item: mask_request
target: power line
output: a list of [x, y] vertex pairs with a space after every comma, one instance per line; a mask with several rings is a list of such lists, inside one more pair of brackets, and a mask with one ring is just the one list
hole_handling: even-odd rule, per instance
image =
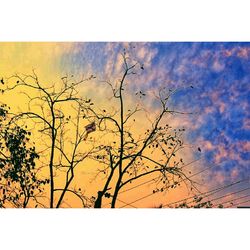
[[125, 206], [130, 205], [144, 199], [146, 199], [146, 198], [151, 196], [155, 194], [156, 193], [151, 193], [147, 195], [135, 200], [132, 202], [128, 203], [128, 204], [121, 207], [119, 208], [127, 207]]
[[[132, 187], [120, 192], [120, 194], [123, 193], [127, 192], [136, 188], [144, 185], [156, 180], [156, 178], [152, 178], [154, 179], [151, 179], [147, 181], [144, 182]], [[196, 162], [202, 159], [202, 157], [198, 159], [196, 159], [182, 166], [182, 168], [192, 164], [195, 162]], [[130, 205], [132, 204], [129, 204], [121, 200], [116, 199], [119, 201], [125, 204]], [[106, 203], [104, 206], [108, 205], [109, 204], [111, 203]], [[134, 206], [130, 206], [135, 208], [137, 207]]]
[[[200, 194], [199, 195], [209, 194], [209, 195], [202, 198], [205, 198], [216, 193], [221, 191], [227, 188], [243, 182], [250, 180], [250, 178], [246, 178], [248, 179], [243, 179], [239, 181], [232, 183], [229, 184], [221, 187], [215, 188], [209, 191], [204, 192]], [[180, 202], [188, 200], [196, 197], [197, 195], [196, 195], [186, 198], [173, 202], [165, 204], [162, 206], [164, 207], [175, 204], [180, 203]]]
[[[194, 174], [190, 175], [190, 176], [183, 179], [179, 182], [179, 183], [191, 178], [210, 169], [216, 166], [214, 165], [211, 166], [206, 168]], [[128, 204], [121, 207], [119, 208], [127, 207], [125, 206], [130, 205], [139, 201], [147, 198], [155, 194], [156, 193], [157, 193], [156, 191], [155, 193], [151, 193], [145, 196], [141, 197], [137, 199], [132, 202], [128, 203]], [[171, 186], [170, 184], [167, 188], [171, 187]], [[218, 166], [220, 165], [215, 165]]]
[[[245, 203], [250, 202], [250, 199], [248, 200], [234, 204], [234, 206], [237, 206]], [[232, 206], [228, 206], [227, 208], [234, 207]]]
[[[250, 194], [240, 197], [227, 201], [217, 204], [213, 205], [216, 206], [217, 206], [228, 203], [232, 203], [234, 201], [242, 199], [250, 196]], [[233, 207], [233, 204], [232, 205]]]
[[[250, 187], [243, 189], [238, 191], [227, 194], [220, 197], [215, 198], [210, 200], [211, 201], [218, 200], [229, 196], [232, 195], [242, 192], [246, 190], [249, 190], [250, 188]], [[222, 202], [224, 203], [220, 203], [223, 204], [228, 202]], [[250, 194], [248, 195], [249, 197], [250, 195]]]
[[[218, 197], [217, 197], [213, 199], [209, 200], [210, 202], [224, 198], [238, 193], [243, 192], [250, 189], [250, 187], [246, 188], [239, 190], [235, 192], [229, 193], [225, 195]], [[223, 204], [236, 200], [241, 199], [239, 198], [244, 198], [250, 196], [250, 195], [248, 195], [243, 197], [237, 198], [232, 200], [217, 204], [216, 204], [212, 206], [217, 206]], [[216, 193], [216, 192], [213, 193], [208, 195], [202, 198], [210, 197], [208, 196], [210, 196]], [[224, 190], [225, 188], [221, 189], [220, 188], [217, 192]], [[193, 202], [195, 201], [191, 201], [187, 203], [186, 204], [194, 203]], [[166, 206], [165, 204], [163, 207]], [[239, 183], [238, 181], [237, 184]], [[233, 185], [228, 185], [231, 186]], [[234, 184], [236, 184], [235, 182]], [[184, 198], [183, 200], [185, 200]], [[177, 201], [176, 203], [178, 203]]]
[[128, 203], [121, 200], [117, 198], [117, 200], [121, 202], [134, 208], [138, 208], [137, 207], [131, 204], [128, 204]]
[[[127, 189], [123, 191], [120, 192], [120, 194], [134, 189], [141, 186], [156, 180], [156, 178], [153, 178], [153, 179], [146, 181], [135, 186]], [[196, 159], [182, 166], [182, 168], [192, 164], [195, 162], [196, 162], [202, 159], [203, 158], [198, 158], [200, 159]]]
[[[156, 178], [149, 180], [135, 186], [120, 192], [121, 193], [119, 194], [124, 193], [131, 190], [146, 184], [151, 182], [155, 180]], [[116, 199], [119, 201], [123, 203], [132, 207], [136, 208], [138, 208], [134, 206], [123, 201], [119, 199], [120, 200]], [[106, 203], [104, 206], [108, 205], [109, 204], [111, 203]]]
[[146, 181], [133, 187], [132, 187], [120, 192], [120, 194], [123, 193], [127, 192], [136, 188], [144, 185], [151, 182], [156, 180], [156, 178], [153, 178], [153, 179]]
[[[128, 204], [128, 203], [121, 200], [117, 198], [117, 202], [118, 201], [122, 203], [130, 206], [134, 208], [138, 208], [137, 207], [131, 204]], [[104, 208], [107, 204], [108, 205], [112, 203], [107, 203], [103, 205]]]

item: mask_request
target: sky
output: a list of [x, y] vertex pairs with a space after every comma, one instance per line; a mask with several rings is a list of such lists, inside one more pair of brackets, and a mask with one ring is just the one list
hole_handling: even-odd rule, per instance
[[[137, 61], [144, 65], [144, 71], [129, 83], [131, 94], [140, 89], [148, 93], [163, 87], [172, 88], [180, 88], [171, 101], [171, 106], [180, 111], [193, 113], [187, 116], [174, 116], [171, 121], [175, 126], [185, 126], [186, 130], [185, 139], [190, 148], [186, 157], [188, 162], [200, 158], [200, 160], [191, 166], [192, 172], [196, 173], [210, 167], [195, 178], [202, 183], [201, 188], [202, 192], [246, 179], [250, 176], [250, 103], [250, 43], [232, 42], [159, 42], [127, 43], [85, 42], [83, 43], [0, 43], [0, 54], [1, 58], [0, 67], [1, 74], [5, 77], [17, 72], [30, 73], [33, 68], [44, 81], [53, 81], [67, 74], [81, 75], [94, 74], [99, 79], [116, 79], [122, 72], [121, 53], [124, 48]], [[240, 191], [250, 186], [249, 180], [221, 192], [213, 197]], [[83, 94], [95, 96], [97, 91], [99, 97], [105, 94], [96, 82]], [[250, 192], [246, 190], [227, 197], [228, 200], [246, 195], [246, 199], [240, 199], [235, 203], [248, 200]], [[152, 197], [133, 204], [139, 207], [144, 207], [153, 204], [157, 205]], [[154, 112], [158, 107], [154, 101], [145, 103]], [[177, 197], [184, 198], [175, 191], [170, 200], [174, 201]], [[138, 190], [133, 193], [134, 200], [138, 194]], [[201, 153], [196, 149], [201, 147]], [[249, 201], [243, 205], [250, 205]]]

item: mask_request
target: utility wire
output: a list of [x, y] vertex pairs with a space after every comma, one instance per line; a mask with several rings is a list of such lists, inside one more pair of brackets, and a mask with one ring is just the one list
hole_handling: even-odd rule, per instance
[[[209, 201], [213, 201], [221, 199], [229, 196], [232, 195], [243, 192], [243, 191], [248, 190], [250, 189], [250, 187], [234, 192], [224, 195], [223, 196], [212, 199]], [[231, 200], [229, 201], [228, 201], [220, 203], [221, 204], [227, 203], [231, 201], [233, 200]], [[249, 197], [250, 195], [250, 194], [248, 195]]]
[[[208, 197], [225, 189], [243, 182], [250, 180], [250, 178], [246, 178], [248, 179], [243, 179], [229, 184], [224, 186], [212, 189], [212, 190], [201, 193], [198, 195], [205, 195], [207, 196], [203, 197], [204, 198]], [[173, 202], [165, 204], [162, 206], [164, 207], [175, 204], [197, 197], [197, 195], [193, 195], [193, 196], [183, 199]], [[207, 195], [205, 194], [209, 194]]]
[[[236, 206], [249, 202], [250, 202], [250, 198], [249, 200], [244, 201], [234, 204], [234, 206]], [[232, 208], [233, 206], [227, 206], [229, 207], [225, 207], [228, 208]]]
[[156, 180], [156, 178], [152, 178], [154, 179], [149, 180], [137, 185], [132, 187], [120, 192], [120, 194], [123, 193], [127, 192], [136, 188], [144, 185], [151, 182]]
[[[156, 180], [156, 178], [153, 178], [153, 179], [146, 181], [135, 186], [127, 189], [123, 191], [119, 192], [121, 193], [119, 194], [124, 193], [126, 192], [134, 189], [141, 186]], [[198, 158], [200, 159], [196, 159], [192, 161], [187, 164], [183, 165], [182, 168], [192, 164], [195, 162], [196, 162], [202, 159], [203, 158]]]
[[[191, 175], [190, 176], [183, 179], [179, 182], [179, 183], [191, 178], [210, 169], [216, 166], [214, 165], [211, 166], [206, 168], [198, 172]], [[156, 191], [155, 193], [151, 193], [145, 196], [139, 198], [129, 203], [128, 204], [121, 207], [119, 208], [127, 207], [125, 206], [133, 204], [139, 201], [147, 198], [157, 193]], [[167, 188], [172, 186], [170, 185]], [[220, 165], [215, 165], [218, 166]]]
[[[151, 179], [147, 181], [144, 182], [132, 187], [127, 189], [120, 192], [120, 194], [123, 193], [127, 192], [134, 189], [149, 183], [156, 180], [158, 178], [155, 178]], [[192, 164], [195, 162], [196, 162], [202, 159], [202, 157], [198, 159], [196, 159], [182, 166], [182, 168]], [[132, 204], [129, 204], [121, 200], [116, 199], [119, 201], [125, 204], [130, 205]], [[109, 204], [108, 202], [107, 204], [103, 205], [105, 206]], [[130, 206], [135, 208], [137, 207], [134, 206]]]
[[[225, 197], [229, 197], [228, 196], [242, 192], [246, 190], [249, 190], [250, 188], [250, 187], [243, 189], [235, 192], [224, 195], [220, 197], [215, 198], [210, 200], [210, 202], [216, 200], [221, 199]], [[139, 199], [136, 200], [138, 201], [142, 199], [146, 198], [154, 194], [155, 193], [152, 193]], [[230, 202], [229, 200], [228, 202], [224, 202], [219, 204], [214, 205], [214, 206], [218, 206], [218, 205]], [[124, 208], [127, 205], [131, 205], [131, 203], [129, 203], [123, 206]], [[193, 203], [193, 201], [189, 201], [191, 202], [185, 203], [188, 204]], [[250, 195], [248, 195], [246, 196], [240, 198], [244, 198], [250, 196]], [[235, 199], [233, 200], [236, 200], [241, 199], [239, 198]], [[167, 206], [165, 205], [161, 206], [163, 207]], [[204, 197], [204, 198], [209, 196], [210, 195]], [[221, 191], [220, 189], [219, 191]]]
[[[232, 203], [234, 201], [242, 199], [250, 196], [250, 194], [247, 195], [243, 196], [242, 196], [231, 200], [216, 204], [213, 206], [217, 206], [222, 205], [228, 203]], [[234, 205], [233, 203], [232, 206]]]
[[121, 200], [117, 198], [118, 201], [123, 203], [124, 204], [128, 205], [134, 208], [138, 208], [137, 207], [131, 204], [128, 204], [128, 203]]

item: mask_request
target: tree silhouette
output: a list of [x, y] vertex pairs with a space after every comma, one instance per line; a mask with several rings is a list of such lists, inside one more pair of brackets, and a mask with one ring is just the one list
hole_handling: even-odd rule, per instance
[[35, 169], [36, 161], [39, 157], [36, 151], [35, 146], [30, 143], [30, 137], [31, 133], [20, 127], [14, 123], [9, 123], [9, 109], [5, 103], [0, 106], [0, 207], [22, 207], [24, 208], [28, 206], [29, 202], [33, 202], [34, 207], [40, 205], [38, 198], [42, 195], [43, 187], [49, 180], [45, 179], [42, 180], [37, 177], [37, 173], [39, 170]]
[[[19, 141], [17, 148], [23, 148], [30, 134], [23, 127], [28, 125], [32, 129], [35, 140], [39, 140], [39, 166], [49, 178], [40, 184], [49, 184], [49, 208], [59, 208], [65, 201], [66, 194], [73, 195], [82, 202], [82, 206], [99, 208], [103, 207], [103, 199], [109, 199], [111, 208], [115, 208], [119, 195], [124, 188], [137, 181], [139, 182], [146, 178], [152, 179], [154, 183], [152, 193], [164, 192], [169, 189], [179, 187], [183, 181], [187, 186], [195, 184], [187, 177], [183, 168], [185, 164], [179, 153], [184, 148], [182, 136], [186, 128], [173, 128], [169, 123], [170, 116], [177, 114], [188, 114], [174, 110], [169, 107], [169, 101], [179, 89], [168, 89], [164, 87], [153, 93], [153, 97], [156, 111], [148, 110], [145, 106], [149, 94], [143, 90], [139, 90], [130, 97], [128, 81], [138, 76], [138, 72], [145, 70], [145, 66], [131, 58], [125, 50], [122, 54], [123, 70], [121, 78], [113, 83], [109, 81], [102, 81], [111, 91], [111, 97], [108, 101], [109, 108], [97, 107], [90, 98], [83, 98], [80, 92], [85, 84], [96, 78], [92, 75], [76, 81], [73, 75], [61, 77], [61, 84], [42, 84], [34, 71], [31, 75], [24, 75], [16, 74], [7, 79], [7, 84], [3, 92], [10, 92], [19, 90], [27, 99], [27, 106], [21, 105], [20, 110], [10, 118], [10, 124], [15, 124], [14, 130]], [[73, 181], [76, 176], [76, 169], [78, 165], [91, 163], [97, 173], [97, 177], [102, 176], [102, 181], [98, 185], [97, 195], [90, 197], [86, 197], [83, 192]], [[33, 171], [34, 160], [38, 157], [34, 149], [29, 148], [25, 154], [28, 158], [26, 164], [30, 164]], [[138, 121], [145, 119], [143, 126]], [[132, 99], [132, 103], [128, 104], [128, 99]]]
[[[133, 107], [128, 109], [126, 102], [128, 95], [126, 91], [128, 87], [127, 81], [139, 71], [146, 69], [143, 65], [134, 60], [124, 51], [122, 54], [123, 66], [123, 72], [121, 78], [116, 82], [104, 81], [111, 88], [112, 98], [108, 100], [112, 109], [109, 111], [105, 109], [97, 109], [91, 106], [85, 107], [84, 111], [86, 117], [95, 121], [102, 134], [99, 147], [101, 151], [93, 157], [98, 163], [98, 175], [102, 174], [106, 178], [103, 187], [98, 191], [94, 206], [96, 208], [102, 207], [103, 203], [103, 198], [110, 198], [111, 207], [115, 208], [119, 193], [125, 187], [134, 182], [146, 177], [152, 178], [157, 185], [152, 192], [162, 192], [170, 188], [175, 188], [183, 181], [193, 185], [192, 181], [186, 176], [182, 168], [184, 164], [183, 160], [178, 156], [178, 152], [183, 148], [182, 134], [185, 130], [184, 128], [174, 129], [167, 122], [168, 116], [179, 113], [183, 113], [169, 109], [168, 102], [171, 97], [177, 90], [168, 90], [165, 88], [161, 88], [155, 98], [159, 108], [159, 112], [148, 122], [146, 117], [150, 114], [145, 109], [142, 104], [133, 104]], [[140, 100], [147, 98], [147, 94], [140, 90], [133, 96]], [[143, 127], [138, 129], [137, 120], [142, 118], [145, 119], [145, 125], [146, 129], [142, 132]], [[140, 130], [139, 135], [137, 130]]]
[[[84, 127], [88, 121], [82, 118], [82, 106], [89, 101], [80, 97], [79, 92], [79, 86], [95, 78], [92, 76], [76, 81], [73, 76], [69, 76], [61, 77], [61, 85], [51, 84], [50, 86], [40, 83], [35, 71], [30, 75], [14, 75], [8, 79], [7, 85], [5, 92], [21, 89], [20, 93], [26, 95], [28, 102], [27, 108], [21, 106], [21, 111], [12, 117], [12, 121], [28, 123], [28, 121], [33, 124], [35, 133], [40, 135], [38, 139], [43, 145], [40, 155], [43, 160], [40, 166], [48, 170], [50, 190], [49, 204], [50, 208], [56, 207], [60, 207], [62, 203], [66, 193], [72, 194], [81, 200], [83, 206], [88, 206], [82, 191], [78, 189], [71, 187], [72, 182], [75, 176], [75, 170], [78, 165], [86, 159], [89, 155], [95, 151], [95, 146], [85, 140], [88, 133]], [[57, 184], [55, 180], [61, 180], [64, 179], [64, 184]], [[59, 194], [55, 199], [55, 193]]]

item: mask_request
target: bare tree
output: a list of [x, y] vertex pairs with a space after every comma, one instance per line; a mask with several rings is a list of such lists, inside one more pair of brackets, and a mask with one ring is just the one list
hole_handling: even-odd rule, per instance
[[[64, 199], [66, 193], [72, 194], [81, 200], [83, 206], [87, 206], [85, 197], [80, 189], [76, 189], [71, 186], [73, 180], [75, 176], [75, 168], [86, 159], [89, 155], [95, 151], [95, 144], [85, 139], [88, 134], [84, 126], [88, 122], [83, 116], [82, 106], [89, 101], [80, 97], [79, 92], [79, 87], [96, 77], [92, 76], [76, 81], [73, 76], [66, 76], [61, 78], [61, 84], [51, 84], [50, 86], [42, 84], [39, 80], [34, 70], [31, 75], [14, 75], [9, 78], [7, 87], [4, 91], [13, 91], [18, 89], [27, 97], [28, 103], [26, 109], [22, 106], [17, 114], [13, 117], [11, 121], [27, 123], [32, 121], [36, 132], [40, 135], [39, 139], [43, 147], [40, 151], [40, 155], [44, 156], [40, 166], [47, 168], [49, 173], [50, 194], [49, 203], [50, 208], [56, 207], [60, 207]], [[56, 184], [56, 179], [65, 179], [63, 186]], [[55, 197], [55, 193], [58, 193], [57, 200]]]
[[[22, 106], [18, 112], [10, 119], [21, 126], [33, 124], [34, 136], [40, 136], [35, 139], [40, 141], [40, 168], [48, 170], [49, 182], [49, 207], [60, 207], [65, 201], [66, 193], [73, 195], [81, 201], [83, 207], [89, 207], [102, 208], [104, 198], [109, 198], [111, 207], [115, 208], [118, 197], [125, 187], [144, 178], [150, 178], [156, 183], [152, 193], [162, 192], [179, 186], [182, 181], [187, 185], [194, 184], [186, 175], [184, 169], [184, 161], [178, 154], [184, 147], [182, 137], [185, 128], [172, 128], [168, 122], [169, 116], [184, 113], [170, 109], [169, 100], [177, 90], [170, 90], [163, 88], [153, 95], [158, 107], [156, 113], [149, 112], [144, 106], [142, 102], [133, 102], [130, 109], [128, 103], [128, 81], [133, 76], [137, 76], [138, 70], [144, 70], [144, 66], [130, 58], [124, 50], [122, 54], [123, 66], [123, 72], [118, 82], [103, 81], [112, 93], [108, 103], [111, 109], [102, 108], [98, 109], [91, 99], [81, 97], [80, 90], [84, 84], [95, 78], [93, 75], [78, 81], [72, 76], [61, 77], [61, 84], [42, 84], [34, 71], [31, 75], [23, 75], [17, 74], [10, 77], [5, 92], [15, 91], [19, 89], [27, 98], [27, 107]], [[97, 170], [97, 176], [103, 175], [104, 181], [99, 184], [96, 197], [87, 198], [81, 190], [73, 185], [77, 166], [81, 165], [84, 161], [95, 166]], [[133, 97], [139, 100], [147, 99], [149, 94], [140, 89]], [[145, 119], [144, 127], [139, 127], [138, 119]], [[97, 130], [94, 137], [88, 135]], [[65, 183], [60, 183], [63, 178]]]
[[[98, 175], [103, 174], [105, 178], [103, 187], [98, 191], [95, 202], [94, 207], [98, 208], [102, 207], [104, 198], [111, 198], [111, 207], [115, 208], [120, 191], [130, 184], [137, 180], [147, 177], [153, 178], [156, 186], [153, 192], [162, 192], [167, 189], [176, 187], [183, 181], [192, 184], [192, 182], [185, 174], [182, 168], [184, 165], [183, 161], [177, 154], [183, 147], [182, 134], [185, 130], [184, 128], [174, 129], [167, 122], [167, 118], [171, 115], [179, 113], [184, 113], [169, 109], [168, 104], [169, 98], [178, 90], [169, 90], [162, 88], [155, 97], [159, 105], [159, 112], [151, 120], [147, 121], [148, 114], [142, 105], [133, 103], [133, 108], [128, 109], [126, 102], [128, 95], [126, 92], [127, 84], [129, 77], [137, 74], [139, 70], [144, 70], [144, 66], [130, 58], [125, 51], [122, 53], [123, 65], [123, 73], [118, 83], [105, 82], [110, 87], [112, 97], [109, 102], [112, 107], [111, 111], [104, 109], [98, 110], [92, 106], [84, 108], [85, 116], [89, 119], [95, 119], [99, 129], [102, 133], [101, 141], [99, 146], [100, 150], [96, 156], [90, 156], [98, 162]], [[146, 130], [142, 132], [143, 128], [136, 129], [137, 121], [140, 117], [144, 117]], [[135, 95], [141, 100], [147, 98], [147, 94], [142, 91], [138, 91]]]

